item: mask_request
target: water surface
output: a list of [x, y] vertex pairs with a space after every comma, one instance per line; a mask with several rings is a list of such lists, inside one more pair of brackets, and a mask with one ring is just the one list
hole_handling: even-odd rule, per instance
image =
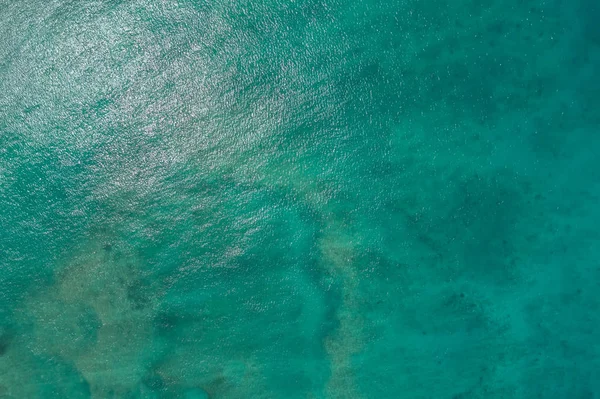
[[595, 398], [600, 396], [600, 300], [596, 293], [600, 282], [600, 95], [600, 7], [594, 0], [350, 0], [80, 1], [0, 0], [0, 398], [450, 398]]

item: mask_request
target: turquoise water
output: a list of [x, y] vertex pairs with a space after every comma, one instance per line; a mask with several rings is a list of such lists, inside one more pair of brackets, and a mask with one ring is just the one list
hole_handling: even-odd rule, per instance
[[386, 0], [382, 1], [184, 0], [0, 0], [0, 398], [396, 398], [419, 399], [600, 398], [600, 112], [600, 4], [595, 0]]

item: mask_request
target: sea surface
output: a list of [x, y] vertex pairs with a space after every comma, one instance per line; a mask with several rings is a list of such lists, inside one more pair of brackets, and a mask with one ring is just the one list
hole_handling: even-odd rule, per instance
[[0, 398], [373, 399], [599, 399], [600, 391], [600, 0], [0, 0]]

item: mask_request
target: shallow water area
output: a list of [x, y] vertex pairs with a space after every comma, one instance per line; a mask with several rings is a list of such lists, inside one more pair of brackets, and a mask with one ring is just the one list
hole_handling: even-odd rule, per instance
[[600, 10], [593, 0], [514, 0], [256, 1], [136, 0], [128, 1], [0, 0], [0, 227], [0, 398], [487, 398], [593, 398], [600, 395], [599, 299], [600, 213], [597, 204], [600, 197], [600, 32], [596, 24]]

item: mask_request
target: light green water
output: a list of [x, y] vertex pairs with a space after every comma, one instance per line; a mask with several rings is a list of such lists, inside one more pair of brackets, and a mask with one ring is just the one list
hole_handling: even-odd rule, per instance
[[600, 4], [592, 0], [562, 0], [206, 1], [188, 0], [74, 1], [0, 0], [0, 398], [393, 398], [422, 399], [599, 398], [600, 266]]

